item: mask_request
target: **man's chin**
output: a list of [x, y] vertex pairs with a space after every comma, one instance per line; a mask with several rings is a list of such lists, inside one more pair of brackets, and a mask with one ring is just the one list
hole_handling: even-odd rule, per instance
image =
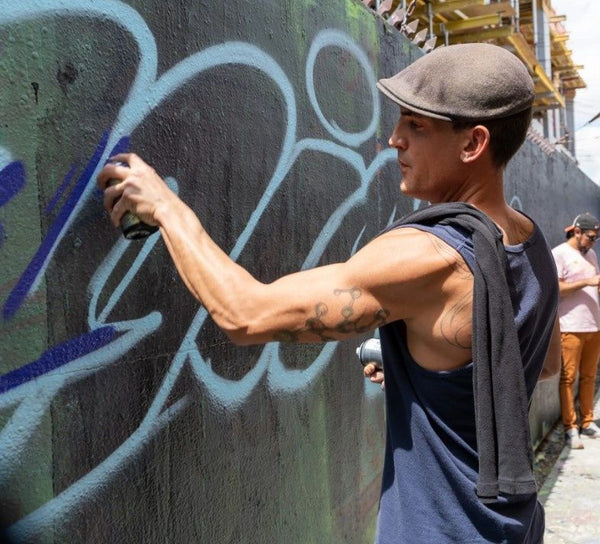
[[430, 196], [421, 193], [415, 189], [408, 187], [403, 183], [401, 183], [400, 188], [402, 195], [412, 198], [416, 200], [420, 200], [431, 204], [436, 203], [430, 199]]
[[409, 187], [405, 181], [401, 181], [400, 186], [400, 190], [402, 194], [411, 197], [417, 197], [414, 190]]

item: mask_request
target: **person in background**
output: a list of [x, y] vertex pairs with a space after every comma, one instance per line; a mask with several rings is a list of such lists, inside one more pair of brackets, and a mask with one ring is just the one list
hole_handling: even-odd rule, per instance
[[[600, 353], [600, 303], [599, 299], [600, 271], [596, 254], [593, 249], [600, 227], [600, 221], [589, 213], [582, 213], [575, 218], [572, 224], [565, 229], [567, 240], [552, 250], [558, 273], [560, 298], [558, 310], [561, 334], [561, 350], [562, 360], [559, 389], [562, 422], [565, 428], [567, 441], [572, 449], [583, 449], [584, 445], [579, 434], [594, 438], [600, 437], [600, 429], [594, 421], [593, 408], [595, 381]], [[575, 403], [574, 385], [579, 372], [579, 385], [578, 389], [580, 420], [578, 425]]]

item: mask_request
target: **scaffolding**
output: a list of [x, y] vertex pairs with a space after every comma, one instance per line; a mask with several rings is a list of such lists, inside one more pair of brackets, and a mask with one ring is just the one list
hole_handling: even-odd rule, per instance
[[574, 64], [571, 52], [568, 48], [568, 33], [563, 25], [566, 17], [555, 13], [550, 0], [363, 0], [363, 4], [372, 9], [427, 53], [437, 47], [459, 43], [483, 42], [496, 44], [513, 52], [528, 68], [535, 83], [534, 118], [537, 122], [536, 131], [550, 143], [565, 147], [574, 157], [573, 101], [577, 90], [587, 86], [578, 72], [584, 67]]

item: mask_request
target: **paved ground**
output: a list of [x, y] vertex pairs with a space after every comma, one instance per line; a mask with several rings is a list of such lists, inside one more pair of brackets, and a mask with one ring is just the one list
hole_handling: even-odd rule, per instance
[[[564, 446], [562, 450], [540, 489], [540, 500], [546, 509], [546, 530], [544, 544], [600, 544], [600, 439], [591, 439], [584, 436], [582, 438], [585, 446], [583, 450], [571, 450]], [[548, 439], [556, 444], [564, 445], [562, 425], [559, 425]], [[594, 414], [600, 414], [600, 397], [597, 397]], [[595, 422], [600, 425], [600, 419]]]

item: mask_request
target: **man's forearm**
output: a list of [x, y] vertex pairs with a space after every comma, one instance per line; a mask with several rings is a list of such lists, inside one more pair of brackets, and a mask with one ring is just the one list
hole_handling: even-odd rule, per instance
[[589, 285], [590, 285], [589, 280], [585, 279], [586, 280], [579, 280], [572, 282], [567, 282], [559, 280], [559, 293], [560, 297], [565, 297]]
[[178, 199], [157, 210], [155, 217], [159, 224], [163, 238], [180, 276], [188, 289], [198, 301], [202, 303], [215, 321], [228, 335], [235, 336], [236, 331], [247, 327], [248, 317], [244, 309], [244, 301], [252, 298], [256, 300], [256, 292], [263, 285], [244, 269], [232, 260], [208, 235], [197, 216], [185, 203]]

